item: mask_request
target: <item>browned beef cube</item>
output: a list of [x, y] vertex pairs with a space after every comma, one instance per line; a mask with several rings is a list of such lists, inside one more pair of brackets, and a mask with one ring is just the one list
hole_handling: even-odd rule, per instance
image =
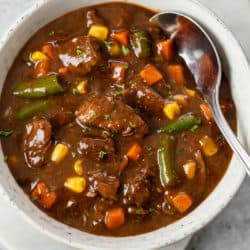
[[41, 167], [43, 164], [43, 160], [51, 143], [51, 134], [52, 128], [48, 120], [41, 118], [36, 117], [26, 124], [25, 129], [23, 140], [23, 144], [25, 159], [28, 166], [32, 168]]

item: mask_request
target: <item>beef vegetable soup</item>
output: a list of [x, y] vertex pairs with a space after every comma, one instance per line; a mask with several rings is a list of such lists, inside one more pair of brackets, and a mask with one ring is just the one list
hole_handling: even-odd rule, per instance
[[[0, 133], [5, 160], [17, 182], [33, 203], [50, 216], [68, 225], [90, 233], [109, 236], [124, 236], [140, 234], [161, 228], [181, 218], [198, 206], [214, 188], [225, 172], [231, 159], [232, 153], [215, 124], [210, 110], [195, 87], [194, 79], [183, 60], [176, 52], [175, 42], [168, 37], [156, 26], [150, 24], [148, 20], [155, 12], [136, 5], [121, 3], [109, 3], [77, 10], [57, 19], [41, 29], [31, 38], [17, 56], [9, 72], [1, 95], [1, 129]], [[221, 91], [221, 104], [223, 112], [232, 127], [236, 128], [236, 115], [228, 83], [224, 78]]]

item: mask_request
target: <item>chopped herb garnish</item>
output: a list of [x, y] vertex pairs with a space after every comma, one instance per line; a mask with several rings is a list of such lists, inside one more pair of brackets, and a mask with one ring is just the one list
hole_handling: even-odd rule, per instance
[[170, 92], [169, 91], [168, 97], [169, 99], [173, 99], [174, 97], [172, 93]]
[[143, 214], [143, 210], [141, 209], [137, 209], [136, 211], [136, 215], [140, 215], [139, 216]]
[[72, 91], [73, 95], [76, 95], [78, 92], [79, 91], [75, 88], [73, 88]]
[[108, 47], [112, 46], [113, 42], [112, 44], [112, 41], [104, 41], [104, 44]]
[[129, 68], [129, 64], [127, 63], [124, 64], [124, 69], [128, 69]]
[[145, 146], [145, 147], [148, 152], [152, 151], [152, 147], [148, 146]]
[[45, 160], [45, 156], [42, 156], [41, 159], [42, 162], [46, 161]]
[[104, 116], [105, 120], [111, 120], [111, 115], [109, 114], [105, 114]]
[[4, 155], [4, 162], [7, 162], [8, 160], [8, 156], [6, 155]]
[[49, 33], [49, 36], [54, 36], [55, 35], [55, 31], [53, 30], [52, 29]]
[[114, 96], [117, 97], [121, 95], [121, 92], [116, 90], [114, 93]]
[[121, 48], [123, 55], [126, 55], [124, 56], [128, 55], [129, 51], [129, 48], [125, 47], [127, 46], [122, 45]]
[[75, 125], [73, 123], [69, 123], [68, 126], [70, 128], [71, 128]]
[[150, 213], [152, 213], [156, 210], [153, 208], [149, 208], [148, 211]]
[[83, 133], [85, 133], [89, 131], [91, 129], [86, 126], [84, 126], [82, 130]]
[[184, 148], [181, 148], [176, 150], [176, 154], [182, 154], [180, 153], [184, 152]]
[[131, 122], [129, 122], [130, 127], [132, 128], [136, 128], [137, 126], [135, 123]]
[[113, 133], [111, 134], [111, 138], [113, 138], [117, 135], [114, 133]]
[[8, 137], [12, 135], [14, 132], [15, 131], [0, 131], [0, 136]]
[[123, 89], [125, 89], [125, 85], [123, 84], [116, 84], [116, 87]]
[[31, 201], [33, 201], [33, 202], [39, 199], [39, 197], [31, 197]]
[[197, 124], [193, 126], [190, 130], [190, 131], [194, 132], [199, 128], [199, 124], [198, 126]]
[[67, 111], [66, 114], [69, 115], [73, 115], [73, 112], [69, 111]]
[[76, 52], [77, 56], [83, 56], [84, 54], [84, 52], [80, 49], [76, 49]]
[[107, 155], [107, 153], [103, 151], [100, 151], [99, 154], [99, 158], [102, 159]]
[[76, 152], [71, 152], [72, 158], [76, 158], [77, 154]]
[[129, 84], [133, 84], [134, 82], [134, 80], [130, 80], [129, 83]]

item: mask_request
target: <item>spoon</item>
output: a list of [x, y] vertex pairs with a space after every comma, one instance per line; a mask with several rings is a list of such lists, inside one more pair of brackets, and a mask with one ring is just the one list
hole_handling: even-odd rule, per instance
[[215, 121], [221, 132], [232, 149], [242, 162], [244, 165], [247, 173], [250, 177], [250, 156], [239, 141], [227, 122], [222, 113], [219, 102], [219, 93], [222, 76], [222, 68], [220, 58], [214, 43], [204, 29], [194, 20], [190, 17], [181, 13], [175, 12], [169, 12], [162, 12], [155, 15], [150, 19], [150, 22], [158, 24], [163, 31], [175, 42], [178, 54], [184, 59], [189, 69], [194, 76], [197, 87], [211, 111]]

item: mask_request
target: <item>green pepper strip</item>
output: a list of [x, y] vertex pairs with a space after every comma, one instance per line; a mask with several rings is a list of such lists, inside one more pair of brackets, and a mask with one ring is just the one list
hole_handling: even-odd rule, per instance
[[48, 105], [48, 101], [47, 100], [43, 101], [38, 101], [29, 105], [26, 106], [17, 111], [16, 116], [16, 118], [20, 120], [24, 120], [28, 119], [32, 117], [39, 112], [44, 110], [47, 106]]
[[17, 84], [14, 89], [13, 94], [16, 96], [34, 99], [39, 98], [47, 97], [64, 91], [63, 87], [58, 83], [57, 76], [55, 75], [49, 75], [51, 76], [41, 77], [43, 78], [33, 79], [28, 81], [24, 81]]
[[168, 125], [163, 127], [156, 132], [160, 133], [164, 133], [173, 134], [185, 131], [186, 130], [190, 129], [196, 125], [197, 126], [201, 124], [201, 119], [196, 118], [192, 113], [187, 113], [179, 118], [178, 120]]
[[163, 187], [167, 186], [171, 186], [175, 185], [178, 178], [176, 170], [176, 164], [175, 160], [176, 152], [176, 141], [174, 136], [171, 136], [164, 134], [161, 137], [160, 143], [160, 147], [157, 151], [157, 161], [158, 161], [160, 177], [161, 183]]

